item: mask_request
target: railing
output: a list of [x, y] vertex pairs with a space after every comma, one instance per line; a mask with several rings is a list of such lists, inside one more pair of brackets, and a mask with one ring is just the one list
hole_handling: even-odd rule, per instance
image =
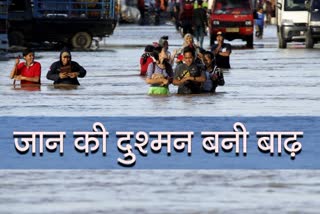
[[33, 11], [34, 17], [40, 18], [41, 17], [56, 18], [54, 17], [67, 18], [96, 18], [100, 19], [109, 18], [114, 18], [115, 14], [114, 9], [115, 5], [114, 0], [33, 0]]

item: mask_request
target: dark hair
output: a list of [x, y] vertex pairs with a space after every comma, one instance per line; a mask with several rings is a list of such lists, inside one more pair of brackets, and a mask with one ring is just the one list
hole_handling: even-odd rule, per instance
[[153, 51], [153, 52], [157, 52], [160, 53], [162, 51], [163, 47], [164, 46], [158, 45], [160, 46], [155, 47]]
[[28, 55], [30, 53], [34, 53], [34, 51], [28, 48], [26, 49], [24, 49], [22, 53], [22, 54], [24, 57]]
[[145, 52], [153, 52], [154, 48], [155, 47], [151, 45], [147, 45], [145, 48]]
[[170, 39], [169, 38], [168, 36], [162, 36], [161, 39], [166, 40]]
[[162, 46], [159, 46], [155, 47], [152, 53], [152, 55], [157, 62], [159, 59], [159, 55], [163, 48]]
[[202, 54], [204, 54], [208, 51], [204, 49], [200, 47], [199, 47], [199, 52]]
[[209, 57], [212, 61], [214, 59], [214, 55], [211, 51], [207, 51], [204, 53], [204, 57], [205, 55], [209, 56]]
[[155, 51], [154, 50], [151, 54], [151, 55], [157, 62], [159, 59], [159, 53]]
[[60, 52], [62, 54], [64, 52], [68, 52], [71, 56], [71, 52], [69, 48], [67, 47], [63, 47]]
[[190, 52], [194, 58], [195, 56], [195, 48], [188, 46], [184, 48], [183, 51], [183, 55], [188, 52]]

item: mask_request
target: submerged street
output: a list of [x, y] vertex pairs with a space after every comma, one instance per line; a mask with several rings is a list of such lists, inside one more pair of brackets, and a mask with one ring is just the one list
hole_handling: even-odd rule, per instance
[[[206, 94], [202, 95], [182, 96], [176, 95], [177, 87], [170, 84], [171, 96], [157, 97], [147, 95], [148, 87], [143, 78], [139, 76], [139, 59], [146, 45], [158, 41], [161, 36], [169, 35], [169, 48], [171, 52], [182, 45], [183, 39], [172, 25], [153, 26], [119, 25], [111, 37], [103, 39], [98, 50], [82, 52], [72, 51], [72, 60], [77, 61], [88, 71], [85, 78], [79, 79], [81, 86], [75, 90], [63, 90], [53, 88], [52, 82], [46, 79], [46, 74], [52, 62], [56, 61], [59, 56], [59, 51], [36, 51], [36, 60], [42, 64], [41, 90], [32, 92], [13, 88], [12, 82], [8, 77], [14, 63], [14, 57], [22, 53], [10, 53], [10, 61], [0, 61], [1, 72], [0, 77], [0, 99], [4, 101], [0, 105], [2, 116], [85, 116], [118, 116], [122, 115], [135, 116], [154, 116], [155, 112], [161, 116], [222, 116], [231, 116], [236, 115], [247, 116], [264, 115], [268, 116], [293, 115], [320, 115], [319, 98], [318, 88], [320, 84], [319, 61], [319, 45], [312, 49], [305, 49], [302, 43], [289, 44], [287, 49], [277, 49], [276, 26], [266, 26], [264, 39], [254, 41], [254, 49], [246, 49], [244, 41], [236, 40], [231, 42], [233, 49], [230, 61], [232, 69], [224, 71], [226, 84], [222, 87], [217, 87], [217, 93], [212, 95]], [[209, 38], [205, 37], [204, 47], [209, 49]], [[196, 106], [197, 110], [190, 112], [187, 106]], [[50, 111], [54, 105], [55, 111]]]
[[[317, 141], [319, 133], [316, 124], [320, 112], [319, 91], [320, 82], [319, 63], [319, 44], [313, 49], [306, 49], [302, 43], [289, 44], [287, 49], [278, 49], [275, 26], [267, 26], [263, 39], [254, 41], [254, 49], [246, 49], [243, 41], [232, 41], [231, 69], [223, 71], [226, 83], [223, 87], [218, 87], [216, 94], [208, 94], [181, 96], [176, 94], [178, 87], [170, 85], [170, 96], [147, 96], [148, 86], [139, 74], [139, 59], [146, 45], [158, 41], [161, 36], [168, 35], [170, 52], [182, 45], [183, 41], [180, 35], [171, 24], [156, 26], [119, 25], [111, 37], [103, 39], [98, 50], [72, 52], [72, 59], [82, 65], [87, 71], [85, 78], [79, 78], [80, 86], [76, 89], [58, 89], [45, 77], [50, 65], [59, 58], [59, 51], [36, 51], [36, 60], [42, 64], [41, 88], [37, 91], [24, 90], [19, 86], [13, 87], [9, 74], [14, 64], [14, 58], [22, 53], [8, 53], [9, 60], [0, 61], [0, 115], [5, 122], [1, 124], [2, 137], [0, 144], [0, 163], [7, 168], [0, 170], [0, 211], [6, 213], [144, 213], [255, 213], [259, 212], [266, 213], [319, 213], [319, 170], [296, 169], [296, 163], [303, 160], [317, 168], [319, 160], [310, 158], [318, 155]], [[255, 144], [249, 145], [248, 156], [236, 156], [233, 151], [227, 154], [221, 151], [219, 155], [201, 153], [203, 148], [198, 147], [198, 156], [203, 163], [217, 165], [211, 169], [192, 169], [197, 154], [194, 146], [193, 156], [188, 156], [186, 151], [179, 153], [175, 151], [169, 156], [163, 151], [159, 153], [150, 152], [148, 159], [140, 154], [139, 165], [143, 170], [132, 168], [111, 169], [106, 167], [112, 157], [119, 158], [115, 142], [109, 142], [106, 158], [99, 153], [87, 155], [66, 150], [64, 157], [59, 156], [58, 151], [32, 156], [31, 152], [21, 155], [16, 152], [12, 143], [12, 133], [3, 131], [15, 127], [33, 130], [64, 125], [70, 129], [75, 128], [86, 122], [85, 116], [95, 116], [108, 120], [107, 127], [119, 124], [112, 124], [110, 118], [116, 116], [139, 116], [128, 118], [133, 121], [132, 125], [125, 124], [129, 130], [143, 125], [151, 129], [186, 128], [193, 130], [202, 129], [202, 120], [196, 124], [184, 122], [187, 116], [191, 122], [194, 116], [202, 116], [209, 120], [217, 116], [227, 117], [220, 120], [232, 120], [237, 117], [257, 116], [258, 120], [253, 117], [249, 126], [253, 129], [264, 123], [277, 125], [268, 128], [286, 130], [292, 127], [305, 127], [310, 124], [309, 131], [302, 140], [304, 144], [302, 151], [294, 161], [285, 152], [281, 157], [252, 151], [257, 149]], [[179, 125], [175, 119], [152, 126], [144, 121], [135, 121], [143, 116], [178, 116], [184, 123]], [[153, 170], [152, 166], [160, 157], [164, 158], [166, 162], [192, 168], [187, 170], [164, 168]], [[286, 127], [279, 125], [276, 116], [315, 116], [302, 118], [303, 123], [288, 123]], [[289, 163], [290, 169], [280, 170], [271, 168], [274, 163], [284, 159]], [[254, 166], [249, 169], [231, 169], [227, 167], [247, 164], [249, 159], [254, 159]], [[45, 166], [39, 170], [24, 169], [25, 164], [32, 162]], [[64, 124], [58, 121], [71, 115], [80, 123]], [[53, 170], [46, 169], [45, 160], [53, 165]], [[7, 116], [18, 116], [19, 124], [12, 122], [12, 118]], [[149, 165], [152, 169], [143, 169], [142, 159]], [[209, 39], [205, 37], [205, 48], [209, 49]], [[221, 125], [216, 121], [212, 121], [212, 127]], [[80, 163], [92, 164], [89, 169]], [[270, 116], [269, 121], [264, 120], [264, 116]], [[35, 117], [39, 117], [41, 122], [35, 122]], [[46, 118], [51, 118], [50, 123], [46, 124]], [[63, 168], [73, 164], [74, 168]], [[66, 148], [73, 146], [66, 143]], [[33, 125], [25, 127], [28, 122]], [[42, 127], [43, 123], [49, 127]]]

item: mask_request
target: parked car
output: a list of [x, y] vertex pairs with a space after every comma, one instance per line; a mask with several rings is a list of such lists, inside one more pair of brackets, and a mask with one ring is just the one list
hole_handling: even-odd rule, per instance
[[308, 15], [307, 10], [305, 6], [304, 0], [277, 0], [277, 8], [276, 10], [277, 24], [278, 44], [279, 48], [286, 48], [288, 42], [299, 41], [305, 41], [305, 33], [307, 29], [307, 19]]

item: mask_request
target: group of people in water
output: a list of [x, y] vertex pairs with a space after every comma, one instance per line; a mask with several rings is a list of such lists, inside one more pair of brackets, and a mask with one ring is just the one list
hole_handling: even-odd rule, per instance
[[[67, 86], [75, 86], [80, 85], [78, 78], [83, 78], [86, 74], [86, 70], [80, 65], [76, 62], [71, 60], [71, 52], [67, 49], [63, 49], [60, 53], [59, 60], [55, 62], [51, 65], [49, 70], [46, 76], [48, 80], [53, 80], [54, 85]], [[35, 54], [33, 50], [29, 49], [26, 49], [22, 52], [25, 62], [20, 62], [20, 57], [17, 58], [13, 67], [10, 74], [10, 78], [14, 80], [14, 86], [16, 81], [20, 81], [21, 87], [28, 88], [39, 88], [41, 83], [41, 64], [35, 60]]]
[[149, 95], [165, 95], [169, 94], [169, 85], [172, 84], [179, 87], [178, 88], [177, 94], [189, 94], [212, 93], [216, 91], [217, 86], [223, 86], [225, 83], [222, 69], [229, 69], [230, 67], [229, 57], [231, 53], [231, 45], [227, 43], [224, 43], [223, 33], [218, 31], [216, 39], [218, 41], [212, 47], [210, 51], [204, 49], [196, 45], [191, 34], [186, 34], [184, 37], [184, 42], [181, 48], [174, 50], [172, 54], [168, 51], [169, 44], [167, 35], [160, 38], [159, 42], [152, 45], [147, 45], [140, 59], [140, 75], [146, 76], [146, 83], [151, 85], [148, 92]]
[[[217, 32], [216, 42], [212, 47], [210, 51], [202, 48], [196, 45], [191, 34], [186, 34], [181, 48], [174, 50], [172, 54], [169, 51], [168, 35], [160, 38], [159, 42], [152, 45], [147, 45], [143, 54], [140, 59], [140, 75], [146, 76], [145, 80], [150, 86], [148, 94], [153, 95], [169, 95], [169, 85], [172, 84], [178, 87], [178, 94], [187, 94], [214, 93], [218, 85], [223, 86], [225, 83], [222, 69], [226, 69], [230, 68], [229, 57], [231, 53], [231, 45], [224, 42], [223, 36], [222, 32]], [[55, 86], [76, 86], [80, 85], [78, 78], [84, 77], [87, 73], [85, 69], [76, 62], [71, 60], [71, 52], [67, 49], [63, 49], [60, 53], [59, 60], [51, 64], [46, 76], [48, 80], [52, 80]], [[20, 62], [20, 57], [17, 58], [10, 74], [10, 78], [14, 79], [14, 83], [19, 80], [21, 87], [40, 87], [41, 81], [41, 64], [35, 60], [35, 55], [33, 50], [29, 49], [24, 49], [23, 54], [24, 62]]]

